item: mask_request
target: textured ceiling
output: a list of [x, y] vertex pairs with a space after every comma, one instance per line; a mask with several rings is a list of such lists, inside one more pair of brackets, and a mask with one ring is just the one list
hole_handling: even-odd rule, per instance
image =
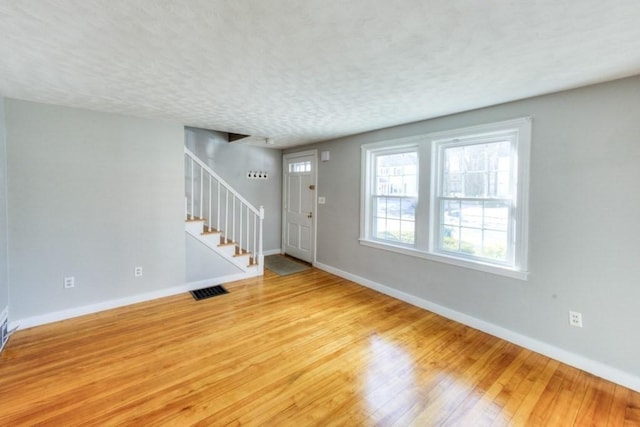
[[443, 115], [640, 73], [640, 0], [305, 0], [0, 0], [0, 94], [8, 97], [176, 121], [186, 125], [273, 138], [275, 148], [303, 144]]

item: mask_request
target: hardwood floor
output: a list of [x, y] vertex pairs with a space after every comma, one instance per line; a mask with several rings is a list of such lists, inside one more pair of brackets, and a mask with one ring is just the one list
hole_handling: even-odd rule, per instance
[[331, 425], [466, 426], [513, 425], [556, 426], [587, 425], [607, 426], [640, 425], [640, 394], [509, 343], [316, 269], [281, 278], [268, 272], [266, 276], [225, 285], [231, 293], [196, 303], [188, 293], [17, 332], [0, 357], [0, 426], [31, 425], [258, 425], [281, 426]]

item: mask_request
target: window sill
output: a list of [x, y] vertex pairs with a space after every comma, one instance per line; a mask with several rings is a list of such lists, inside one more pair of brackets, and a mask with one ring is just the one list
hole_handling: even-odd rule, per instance
[[486, 264], [478, 262], [464, 260], [458, 258], [435, 254], [411, 248], [360, 238], [359, 240], [361, 245], [389, 251], [420, 258], [432, 261], [439, 262], [475, 270], [525, 281], [528, 280], [529, 273], [504, 267]]

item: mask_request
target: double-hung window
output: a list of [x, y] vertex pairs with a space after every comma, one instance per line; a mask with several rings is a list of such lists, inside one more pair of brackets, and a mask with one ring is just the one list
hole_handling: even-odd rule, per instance
[[367, 182], [367, 209], [368, 213], [367, 234], [370, 239], [405, 246], [414, 246], [416, 239], [416, 211], [418, 192], [418, 155], [416, 146], [403, 146], [370, 150], [367, 155], [369, 178]]
[[431, 172], [432, 188], [431, 193], [430, 252], [464, 261], [522, 271], [526, 268], [526, 219], [528, 163], [530, 131], [530, 119], [520, 119], [431, 135], [432, 161]]
[[362, 145], [363, 173], [361, 231], [360, 242], [365, 245], [465, 267], [525, 279], [527, 274], [527, 219], [529, 150], [531, 134], [531, 118], [513, 120], [423, 135], [407, 139]]

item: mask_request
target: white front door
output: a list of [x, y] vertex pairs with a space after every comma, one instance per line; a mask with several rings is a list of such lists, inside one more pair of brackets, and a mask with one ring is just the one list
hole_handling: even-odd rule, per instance
[[316, 155], [316, 151], [309, 152], [286, 154], [283, 158], [283, 247], [286, 254], [311, 263], [314, 262], [315, 242]]

